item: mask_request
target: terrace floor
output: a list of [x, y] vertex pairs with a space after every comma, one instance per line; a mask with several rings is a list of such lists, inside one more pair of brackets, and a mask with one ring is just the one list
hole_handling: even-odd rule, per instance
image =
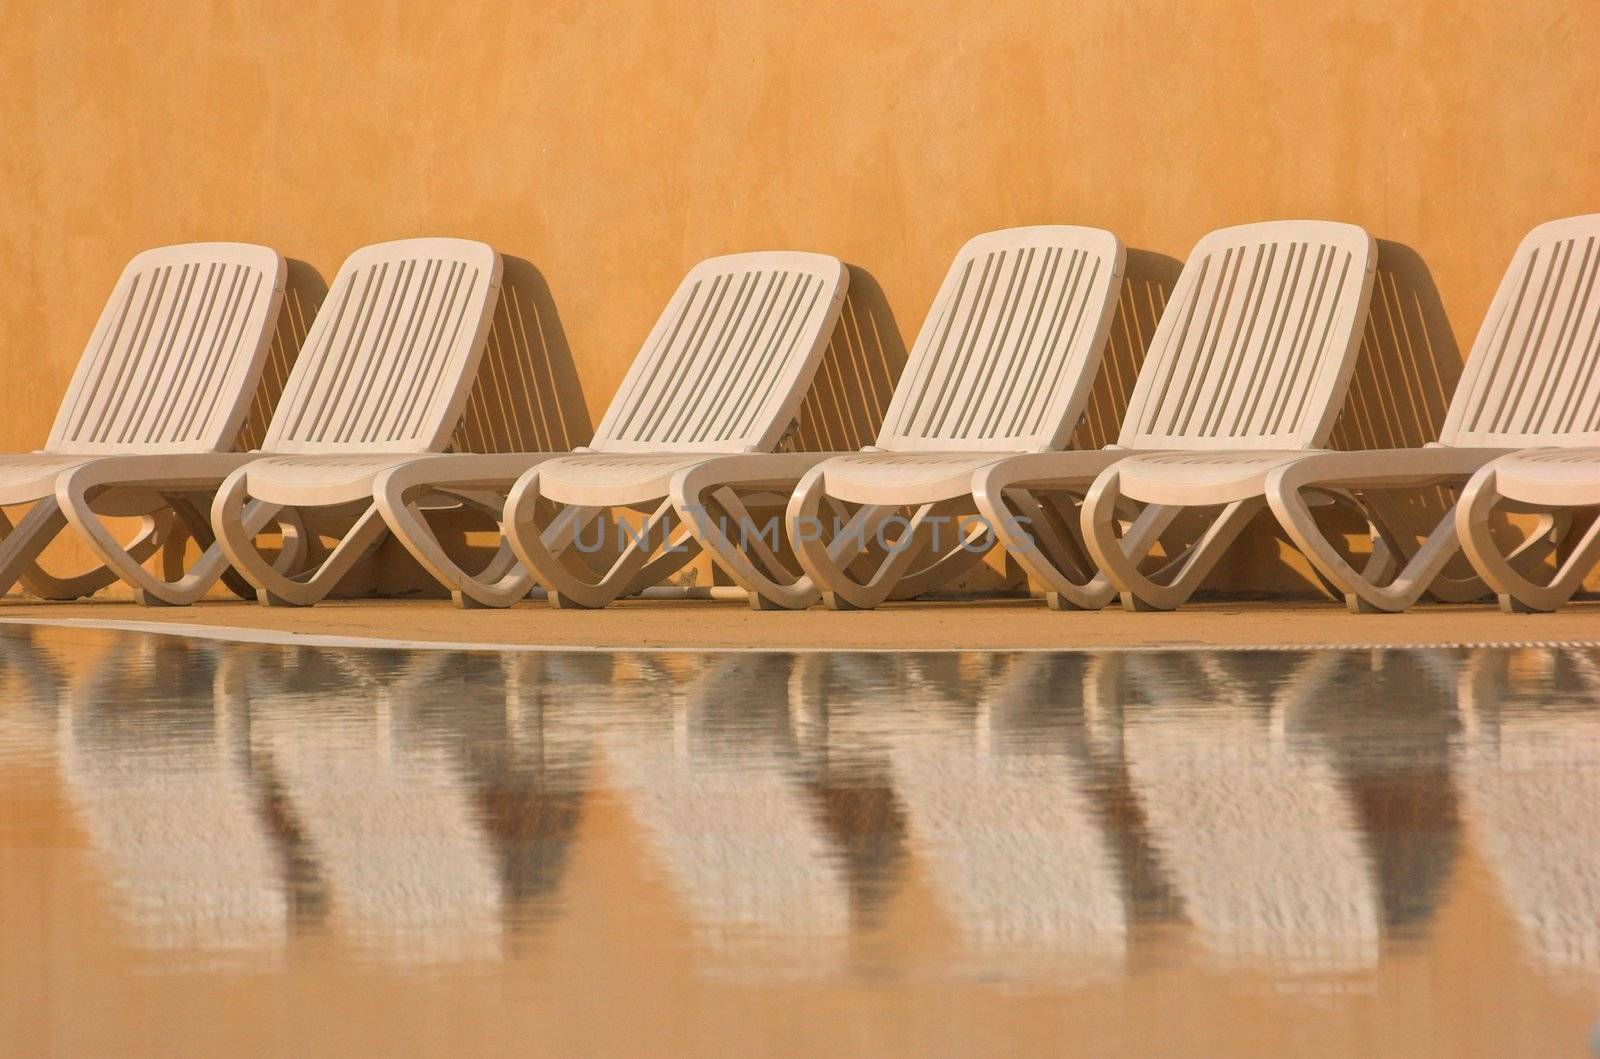
[[755, 613], [736, 603], [721, 601], [626, 601], [597, 612], [558, 611], [538, 602], [527, 602], [510, 611], [463, 611], [442, 600], [334, 600], [309, 609], [271, 609], [236, 601], [209, 601], [182, 609], [144, 609], [128, 601], [106, 600], [61, 604], [10, 599], [0, 602], [0, 620], [181, 630], [273, 640], [387, 640], [413, 645], [432, 644], [620, 649], [973, 650], [1219, 646], [1399, 646], [1600, 641], [1600, 601], [1582, 601], [1550, 615], [1507, 615], [1488, 605], [1426, 605], [1400, 615], [1353, 615], [1331, 602], [1200, 602], [1171, 613], [1130, 613], [1114, 608], [1097, 613], [1055, 613], [1038, 601], [1012, 599], [894, 604], [872, 612], [835, 613], [819, 608], [797, 613]]

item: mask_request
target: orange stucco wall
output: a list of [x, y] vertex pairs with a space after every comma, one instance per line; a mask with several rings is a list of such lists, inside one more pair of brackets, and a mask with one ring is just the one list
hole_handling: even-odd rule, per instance
[[[778, 246], [831, 251], [858, 267], [860, 297], [840, 344], [863, 343], [893, 359], [896, 323], [908, 343], [954, 249], [981, 229], [1050, 221], [1108, 226], [1132, 247], [1179, 259], [1206, 229], [1261, 218], [1308, 216], [1356, 221], [1387, 243], [1356, 411], [1340, 435], [1346, 443], [1426, 439], [1511, 249], [1533, 223], [1600, 208], [1600, 6], [1583, 2], [1285, 0], [1279, 3], [1029, 2], [700, 3], [627, 0], [607, 3], [259, 2], [10, 2], [0, 38], [0, 255], [0, 371], [6, 395], [0, 449], [39, 445], [101, 302], [125, 259], [149, 244], [234, 238], [271, 244], [329, 276], [352, 247], [416, 233], [479, 237], [532, 264], [548, 287], [537, 313], [552, 394], [540, 398], [537, 433], [554, 443], [582, 441], [681, 271], [709, 253]], [[1302, 583], [1260, 534], [1218, 576], [1217, 585], [1271, 590]]]

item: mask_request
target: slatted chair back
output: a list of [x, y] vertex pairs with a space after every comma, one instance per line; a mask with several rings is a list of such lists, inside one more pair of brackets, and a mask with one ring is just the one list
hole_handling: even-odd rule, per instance
[[848, 273], [842, 262], [830, 256], [798, 252], [757, 252], [714, 257], [691, 268], [649, 335], [598, 428], [592, 449], [614, 452], [723, 452], [768, 451], [776, 447], [794, 420], [829, 339], [848, 287]]
[[1534, 228], [1520, 244], [1491, 304], [1460, 379], [1439, 440], [1452, 445], [1499, 447], [1582, 446], [1600, 445], [1600, 213], [1547, 222]]
[[1033, 451], [1063, 447], [1081, 415], [1100, 361], [1117, 302], [1124, 259], [1122, 243], [1108, 231], [1072, 226], [1036, 226], [985, 233], [970, 240], [957, 255], [922, 326], [876, 442], [885, 450]]
[[267, 247], [237, 243], [197, 243], [151, 249], [137, 255], [124, 269], [95, 327], [49, 435], [46, 451], [68, 454], [186, 453], [230, 450], [238, 437], [267, 357], [285, 284], [286, 266], [279, 253]]
[[265, 451], [302, 454], [439, 451], [448, 443], [469, 396], [497, 300], [501, 274], [500, 256], [485, 243], [449, 238], [420, 238], [377, 244], [357, 250], [343, 263], [310, 329], [263, 442]]
[[1218, 229], [1202, 238], [1188, 259], [1159, 322], [1129, 405], [1118, 443], [1129, 448], [1197, 450], [1297, 449], [1323, 445], [1341, 408], [1357, 357], [1376, 265], [1376, 244], [1364, 230], [1351, 224], [1321, 221], [1280, 221]]

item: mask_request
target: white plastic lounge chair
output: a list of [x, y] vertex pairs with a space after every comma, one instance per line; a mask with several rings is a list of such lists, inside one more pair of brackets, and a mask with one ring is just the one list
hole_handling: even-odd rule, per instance
[[[233, 473], [218, 492], [211, 512], [214, 530], [229, 560], [269, 604], [309, 605], [325, 597], [345, 574], [382, 539], [386, 528], [371, 498], [374, 481], [381, 472], [447, 446], [468, 399], [497, 302], [502, 266], [499, 255], [485, 243], [433, 238], [380, 244], [355, 252], [341, 270], [311, 330], [265, 438], [262, 456]], [[269, 563], [255, 545], [255, 532], [269, 512], [304, 507], [336, 507], [347, 504], [365, 504], [350, 530], [319, 566], [291, 572], [284, 557]]]
[[[94, 506], [107, 515], [141, 517], [141, 528], [129, 543], [121, 544], [83, 507], [78, 510], [58, 493], [58, 485], [71, 473], [117, 481], [132, 460], [163, 460], [226, 452], [236, 446], [268, 354], [287, 275], [283, 258], [267, 247], [236, 243], [200, 243], [151, 249], [138, 255], [126, 266], [96, 325], [44, 448], [32, 454], [0, 456], [0, 505], [34, 505], [15, 526], [0, 514], [0, 593], [19, 582], [33, 596], [57, 600], [84, 597], [115, 582], [120, 564], [136, 567], [152, 555], [175, 523], [180, 523], [207, 544], [211, 533], [194, 497], [174, 481], [172, 491], [136, 490], [106, 497]], [[94, 523], [85, 540], [107, 564], [74, 577], [57, 578], [42, 570], [37, 557], [71, 520], [79, 531]]]
[[[1325, 221], [1279, 221], [1214, 230], [1196, 245], [1163, 312], [1135, 387], [1117, 445], [1097, 452], [1039, 453], [1013, 457], [977, 471], [972, 487], [979, 509], [1008, 552], [1042, 585], [1052, 607], [1102, 608], [1120, 587], [1125, 606], [1171, 608], [1187, 598], [1250, 519], [1265, 506], [1260, 483], [1274, 465], [1322, 442], [1331, 430], [1353, 369], [1374, 274], [1376, 244], [1359, 226]], [[1196, 543], [1153, 576], [1140, 572], [1139, 560], [1185, 506], [1220, 506], [1223, 510]], [[1124, 498], [1147, 503], [1120, 541], [1114, 528], [1127, 509]], [[1084, 496], [1081, 527], [1090, 562], [1076, 543], [1077, 520], [1060, 504]]]
[[[971, 239], [957, 254], [925, 319], [874, 445], [859, 453], [746, 457], [688, 470], [673, 485], [677, 510], [724, 571], [747, 592], [753, 605], [800, 608], [824, 598], [831, 608], [860, 609], [926, 592], [978, 563], [988, 550], [981, 527], [955, 523], [975, 510], [969, 496], [973, 471], [1015, 453], [1054, 450], [1066, 444], [1087, 402], [1116, 307], [1125, 255], [1119, 239], [1105, 230], [1068, 226], [1039, 226], [991, 232]], [[788, 535], [803, 573], [788, 568], [748, 515], [738, 490], [793, 492], [787, 515]], [[893, 541], [886, 540], [903, 506], [916, 509]]]
[[[370, 505], [371, 481], [381, 470], [445, 446], [465, 403], [495, 305], [500, 273], [500, 256], [484, 243], [430, 237], [378, 244], [354, 252], [342, 266], [306, 338], [258, 453], [157, 454], [80, 467], [62, 476], [57, 492], [67, 516], [143, 604], [183, 605], [201, 598], [231, 562], [265, 604], [312, 603], [326, 595], [343, 575], [382, 538], [383, 524]], [[88, 508], [94, 498], [109, 491], [164, 492], [214, 493], [210, 523], [218, 538], [182, 578], [172, 582], [152, 575], [118, 544]], [[321, 565], [302, 571], [309, 544], [295, 508], [367, 503], [350, 530]], [[284, 525], [284, 547], [273, 564], [255, 546], [255, 534], [274, 518]]]
[[[1600, 434], [1600, 214], [1548, 222], [1533, 229], [1518, 247], [1476, 339], [1437, 443], [1418, 449], [1324, 452], [1285, 462], [1266, 475], [1266, 496], [1285, 531], [1325, 578], [1343, 592], [1351, 611], [1402, 611], [1426, 593], [1448, 601], [1466, 601], [1484, 594], [1478, 578], [1442, 578], [1441, 572], [1470, 536], [1469, 554], [1509, 608], [1553, 609], [1571, 595], [1600, 552], [1600, 533], [1592, 529], [1548, 587], [1534, 586], [1503, 557], [1489, 532], [1489, 513], [1505, 499], [1517, 510], [1547, 511], [1600, 502], [1600, 453], [1558, 448], [1506, 456], [1506, 451], [1527, 446], [1595, 445]], [[1357, 572], [1320, 530], [1311, 510], [1315, 501], [1349, 503], [1353, 499], [1372, 528], [1373, 550], [1365, 570]], [[1480, 471], [1419, 547], [1392, 492], [1437, 486], [1458, 489]], [[1554, 549], [1558, 516], [1547, 516], [1511, 558], [1520, 565], [1548, 559]]]
[[[693, 558], [696, 548], [683, 540], [657, 556], [678, 525], [667, 493], [676, 473], [735, 454], [773, 451], [790, 429], [828, 341], [847, 289], [848, 273], [841, 261], [825, 255], [794, 252], [757, 252], [710, 258], [690, 270], [650, 334], [589, 445], [572, 453], [450, 454], [399, 466], [375, 479], [373, 495], [386, 523], [419, 562], [463, 606], [510, 606], [526, 595], [537, 577], [556, 606], [597, 607], [655, 584]], [[499, 516], [507, 543], [481, 572], [471, 575], [445, 553], [421, 512], [442, 501], [471, 505]], [[614, 561], [598, 561], [599, 548], [585, 549], [578, 536], [612, 506], [650, 513]], [[623, 531], [606, 518], [581, 539], [614, 544]]]

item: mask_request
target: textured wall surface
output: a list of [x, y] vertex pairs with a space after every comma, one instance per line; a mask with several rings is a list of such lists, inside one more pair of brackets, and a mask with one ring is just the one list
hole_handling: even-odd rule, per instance
[[[38, 446], [99, 308], [125, 259], [152, 244], [204, 239], [263, 241], [331, 276], [347, 251], [371, 241], [428, 233], [478, 237], [525, 261], [496, 333], [520, 368], [501, 370], [476, 405], [485, 416], [522, 376], [546, 380], [516, 427], [472, 426], [477, 444], [582, 442], [678, 276], [704, 255], [773, 246], [832, 251], [858, 268], [825, 383], [868, 404], [814, 437], [859, 443], [954, 249], [978, 230], [1049, 221], [1112, 228], [1129, 246], [1179, 260], [1208, 228], [1256, 219], [1305, 216], [1355, 221], [1386, 242], [1365, 355], [1341, 444], [1426, 440], [1440, 423], [1445, 396], [1511, 250], [1528, 227], [1551, 217], [1600, 210], [1599, 4], [1579, 2], [1133, 2], [702, 3], [656, 0], [585, 4], [2, 2], [0, 97], [0, 369], [7, 398], [0, 449]], [[1263, 533], [1219, 573], [1217, 585], [1269, 590], [1305, 583]], [[1125, 309], [1150, 294], [1125, 291]]]

